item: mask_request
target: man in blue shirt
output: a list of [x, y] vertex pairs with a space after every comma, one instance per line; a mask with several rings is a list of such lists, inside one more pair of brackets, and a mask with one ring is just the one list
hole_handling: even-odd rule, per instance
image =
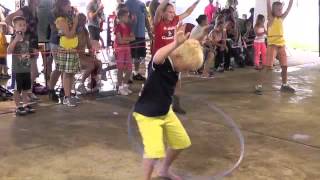
[[146, 56], [146, 50], [145, 33], [145, 29], [146, 27], [149, 35], [149, 38], [152, 38], [151, 30], [150, 27], [148, 19], [147, 20], [148, 14], [145, 4], [139, 0], [127, 0], [125, 4], [128, 8], [131, 16], [131, 28], [135, 34], [136, 40], [132, 42], [132, 57], [134, 61], [134, 66], [133, 79], [135, 80], [139, 80], [144, 81], [145, 79], [139, 72], [141, 62], [144, 62], [144, 60]]

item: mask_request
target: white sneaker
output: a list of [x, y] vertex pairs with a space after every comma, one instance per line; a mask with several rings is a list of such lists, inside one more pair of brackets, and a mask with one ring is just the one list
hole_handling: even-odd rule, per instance
[[31, 92], [30, 97], [32, 101], [36, 101], [40, 100], [39, 97], [37, 97], [33, 92], [32, 94]]
[[64, 97], [63, 104], [68, 106], [69, 107], [76, 107], [76, 103], [69, 97]]
[[128, 92], [128, 94], [132, 94], [133, 92], [129, 89], [129, 85], [128, 84], [124, 84], [123, 86], [124, 90]]
[[76, 95], [77, 96], [71, 96], [71, 100], [77, 104], [80, 104], [81, 102], [81, 101], [80, 97]]
[[84, 84], [82, 83], [78, 86], [77, 91], [80, 92], [82, 94], [86, 94], [87, 92], [87, 90]]
[[118, 92], [118, 94], [126, 96], [130, 95], [129, 94], [126, 90], [125, 87], [121, 86], [120, 85]]

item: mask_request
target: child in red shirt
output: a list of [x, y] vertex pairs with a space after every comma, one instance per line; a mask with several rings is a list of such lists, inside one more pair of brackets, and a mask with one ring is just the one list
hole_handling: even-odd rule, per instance
[[117, 15], [120, 22], [116, 25], [115, 29], [115, 33], [116, 37], [114, 46], [115, 50], [115, 55], [118, 72], [117, 75], [118, 81], [117, 85], [118, 93], [121, 95], [128, 95], [132, 93], [132, 92], [129, 88], [128, 82], [132, 72], [132, 58], [131, 53], [130, 42], [135, 40], [134, 34], [133, 33], [127, 23], [128, 23], [129, 19], [129, 13], [128, 11], [124, 9], [120, 9]]

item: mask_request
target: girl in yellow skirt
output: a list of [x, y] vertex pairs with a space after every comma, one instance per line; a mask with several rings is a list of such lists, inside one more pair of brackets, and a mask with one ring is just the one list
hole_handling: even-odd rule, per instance
[[[264, 70], [268, 73], [272, 70], [274, 59], [278, 56], [282, 70], [281, 74], [282, 78], [282, 82], [281, 91], [284, 92], [294, 93], [295, 89], [288, 85], [287, 80], [287, 56], [285, 46], [286, 43], [284, 37], [284, 33], [283, 22], [289, 13], [291, 9], [293, 4], [293, 0], [290, 0], [288, 7], [283, 14], [283, 3], [279, 2], [274, 2], [271, 6], [271, 0], [267, 0], [268, 20], [268, 35], [267, 39], [268, 43], [267, 52], [267, 61], [264, 65]], [[260, 77], [258, 84], [255, 88], [256, 94], [262, 95], [262, 86], [263, 78]], [[265, 76], [265, 74], [260, 73], [260, 76]]]

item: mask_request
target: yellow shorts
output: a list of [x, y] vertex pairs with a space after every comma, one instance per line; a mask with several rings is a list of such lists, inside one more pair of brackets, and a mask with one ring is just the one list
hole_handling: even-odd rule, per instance
[[171, 149], [178, 150], [185, 149], [192, 145], [189, 137], [186, 131], [180, 121], [171, 108], [167, 114], [167, 115], [156, 117], [147, 117], [135, 112], [134, 111], [133, 115], [137, 122], [139, 130], [141, 134], [144, 146], [144, 158], [156, 159], [165, 158], [165, 141]]

